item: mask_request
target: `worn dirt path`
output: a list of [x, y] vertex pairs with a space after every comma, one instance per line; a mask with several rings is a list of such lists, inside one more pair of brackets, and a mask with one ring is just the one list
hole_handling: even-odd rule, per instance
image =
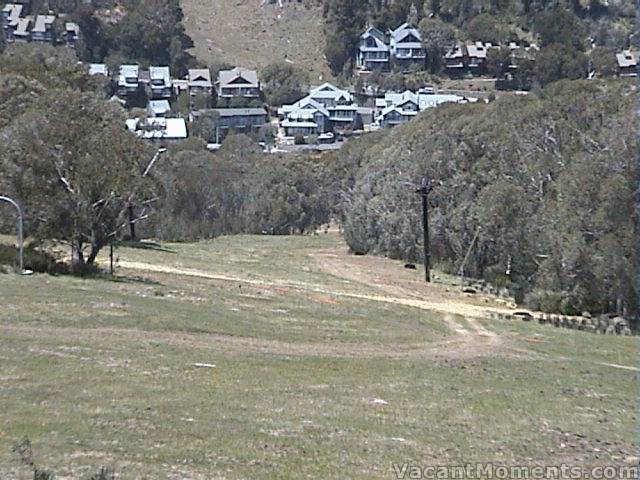
[[[303, 282], [292, 282], [284, 280], [273, 280], [251, 279], [208, 272], [194, 269], [176, 268], [164, 265], [127, 261], [119, 261], [120, 267], [127, 269], [186, 276], [275, 288], [286, 288], [338, 297], [359, 299], [378, 302], [396, 304], [444, 314], [443, 318], [446, 325], [453, 334], [453, 340], [437, 344], [414, 345], [409, 347], [398, 345], [384, 348], [385, 356], [431, 356], [438, 355], [450, 357], [467, 357], [494, 355], [506, 343], [504, 339], [482, 325], [478, 319], [487, 319], [492, 312], [508, 312], [512, 310], [496, 305], [487, 306], [459, 301], [460, 295], [455, 293], [448, 294], [441, 286], [432, 287], [426, 301], [423, 292], [415, 291], [391, 282], [389, 278], [382, 279], [374, 274], [369, 275], [359, 269], [345, 263], [344, 260], [352, 260], [358, 258], [345, 255], [346, 259], [342, 259], [336, 254], [331, 254], [336, 261], [335, 265], [322, 260], [325, 258], [314, 254], [310, 256], [319, 263], [320, 268], [335, 276], [359, 282], [367, 287], [368, 291], [381, 293], [356, 293], [327, 288]], [[314, 345], [297, 345], [305, 352], [321, 351], [330, 355], [376, 355], [367, 345]], [[340, 270], [332, 267], [341, 265]], [[275, 346], [276, 350], [282, 350], [279, 346]]]
[[[497, 306], [484, 306], [470, 303], [449, 301], [443, 298], [424, 300], [417, 299], [415, 294], [408, 296], [396, 296], [392, 295], [356, 293], [324, 288], [316, 285], [302, 282], [292, 282], [284, 280], [276, 280], [272, 281], [217, 274], [195, 269], [176, 268], [165, 265], [154, 264], [121, 260], [119, 266], [126, 269], [187, 276], [267, 287], [295, 289], [340, 297], [354, 298], [386, 303], [398, 304], [446, 314], [480, 318], [488, 318], [492, 312], [512, 313], [513, 309]], [[369, 285], [375, 288], [389, 285], [377, 283]], [[456, 296], [451, 295], [451, 300]], [[401, 294], [401, 290], [396, 293]]]
[[[293, 343], [219, 335], [194, 335], [139, 331], [140, 336], [188, 344], [202, 347], [216, 345], [226, 349], [288, 355], [311, 355], [341, 357], [382, 357], [395, 358], [420, 357], [443, 358], [470, 358], [501, 354], [513, 357], [540, 358], [537, 354], [525, 349], [518, 348], [507, 338], [487, 328], [486, 324], [492, 313], [513, 313], [514, 309], [496, 299], [480, 295], [465, 295], [453, 288], [442, 284], [427, 285], [413, 271], [404, 269], [400, 264], [378, 257], [368, 256], [364, 257], [354, 256], [338, 250], [330, 250], [308, 254], [320, 269], [340, 279], [363, 285], [369, 293], [355, 293], [320, 286], [311, 283], [280, 280], [252, 279], [213, 273], [194, 269], [176, 268], [164, 265], [127, 261], [120, 261], [120, 266], [126, 269], [187, 276], [274, 288], [284, 288], [339, 297], [360, 299], [401, 305], [444, 314], [442, 319], [453, 334], [452, 340], [418, 345], [386, 345], [382, 347], [373, 345], [341, 343]], [[596, 362], [590, 362], [612, 368], [639, 371], [637, 367]], [[112, 330], [113, 334], [137, 335], [136, 331]], [[556, 361], [564, 360], [559, 356]]]
[[[184, 345], [203, 350], [212, 349], [238, 353], [263, 353], [281, 355], [302, 355], [340, 357], [463, 359], [499, 355], [522, 358], [535, 358], [553, 361], [566, 361], [560, 356], [551, 358], [520, 347], [510, 338], [492, 331], [487, 325], [491, 314], [497, 312], [509, 313], [514, 310], [491, 298], [477, 295], [467, 296], [443, 284], [426, 285], [414, 271], [404, 269], [400, 264], [377, 257], [357, 257], [337, 250], [309, 253], [310, 258], [325, 272], [363, 287], [363, 293], [350, 292], [310, 283], [295, 281], [244, 278], [193, 269], [177, 268], [165, 265], [121, 260], [118, 265], [125, 269], [200, 278], [272, 288], [279, 288], [346, 298], [351, 298], [402, 305], [443, 314], [442, 319], [451, 332], [451, 337], [439, 342], [382, 345], [340, 342], [291, 342], [220, 334], [156, 331], [109, 327], [88, 328], [56, 327], [0, 324], [0, 332], [7, 335], [100, 341], [106, 337], [127, 339], [152, 344]], [[640, 372], [637, 367], [607, 363], [589, 362], [613, 368]]]

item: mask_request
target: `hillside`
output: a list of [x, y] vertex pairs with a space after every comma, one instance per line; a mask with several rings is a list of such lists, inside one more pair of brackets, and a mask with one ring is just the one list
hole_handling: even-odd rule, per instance
[[312, 81], [318, 81], [322, 78], [330, 78], [329, 70], [324, 59], [324, 40], [322, 14], [322, 8], [318, 5], [307, 5], [297, 2], [286, 2], [283, 7], [260, 0], [241, 0], [232, 2], [224, 0], [203, 1], [199, 0], [182, 0], [182, 6], [185, 16], [184, 22], [187, 32], [193, 38], [195, 45], [193, 52], [199, 60], [209, 63], [222, 61], [250, 68], [261, 68], [275, 60], [288, 60], [309, 72]]
[[348, 144], [338, 155], [338, 164], [351, 169], [354, 181], [346, 185], [341, 218], [348, 243], [356, 251], [412, 260], [421, 258], [422, 230], [417, 196], [409, 186], [431, 175], [437, 185], [431, 196], [432, 208], [431, 236], [435, 259], [455, 273], [471, 247], [465, 268], [467, 274], [522, 291], [536, 307], [569, 313], [634, 310], [638, 302], [633, 287], [634, 270], [633, 185], [637, 147], [634, 140], [633, 113], [637, 91], [634, 81], [604, 81], [558, 82], [537, 95], [506, 95], [489, 104], [451, 105], [425, 112], [415, 120], [389, 132]]
[[28, 436], [37, 466], [64, 478], [89, 478], [101, 465], [114, 467], [118, 478], [210, 479], [277, 478], [395, 478], [392, 464], [451, 465], [489, 461], [505, 465], [628, 466], [638, 458], [634, 424], [637, 341], [631, 337], [597, 335], [521, 321], [489, 319], [488, 312], [507, 308], [489, 296], [465, 296], [449, 283], [423, 284], [421, 271], [406, 270], [400, 262], [350, 255], [336, 233], [309, 236], [234, 236], [193, 244], [166, 244], [160, 249], [118, 249], [119, 266], [116, 279], [0, 275], [0, 356], [2, 363], [0, 398], [0, 478], [27, 478], [28, 471], [11, 448]]

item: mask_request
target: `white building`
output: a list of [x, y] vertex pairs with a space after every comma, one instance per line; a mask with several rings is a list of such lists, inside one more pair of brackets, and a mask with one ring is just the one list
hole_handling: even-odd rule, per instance
[[151, 66], [149, 69], [149, 84], [151, 92], [151, 97], [154, 99], [166, 99], [171, 97], [173, 90], [169, 66]]
[[389, 46], [386, 42], [385, 36], [383, 32], [376, 28], [370, 27], [366, 32], [361, 35], [359, 45], [357, 59], [357, 67], [367, 71], [380, 70], [385, 71], [389, 69], [390, 55], [390, 50]]
[[427, 53], [423, 45], [421, 36], [417, 28], [407, 23], [390, 32], [390, 45], [391, 55], [395, 58], [396, 62], [404, 66], [408, 66], [412, 64], [417, 64], [424, 66], [426, 61]]
[[339, 88], [329, 83], [311, 89], [309, 95], [291, 105], [285, 105], [278, 109], [278, 114], [281, 120], [281, 125], [285, 132], [285, 136], [293, 136], [297, 134], [309, 135], [326, 133], [335, 130], [341, 130], [354, 125], [358, 114], [358, 106], [353, 102], [353, 98], [350, 92]]
[[466, 103], [471, 100], [457, 95], [443, 94], [438, 94], [430, 90], [425, 90], [424, 94], [422, 91], [417, 93], [408, 90], [402, 93], [390, 92], [383, 97], [376, 99], [374, 115], [376, 119], [375, 124], [384, 127], [389, 127], [408, 122], [415, 117], [418, 113], [430, 108], [434, 108], [445, 103]]
[[616, 54], [616, 58], [618, 69], [618, 74], [622, 77], [635, 77], [639, 74], [637, 70], [639, 58], [640, 56], [638, 52], [634, 52], [627, 50]]
[[121, 96], [126, 96], [138, 92], [140, 85], [140, 74], [138, 65], [121, 65], [119, 72], [117, 85], [118, 89], [118, 94]]
[[171, 112], [171, 108], [170, 104], [168, 100], [150, 100], [148, 103], [147, 110], [150, 116], [155, 117], [165, 117], [169, 116]]
[[180, 118], [169, 118], [156, 117], [144, 119], [130, 119], [126, 121], [126, 125], [129, 131], [136, 135], [137, 137], [149, 140], [157, 140], [176, 141], [186, 139], [188, 135], [186, 123], [184, 119]]

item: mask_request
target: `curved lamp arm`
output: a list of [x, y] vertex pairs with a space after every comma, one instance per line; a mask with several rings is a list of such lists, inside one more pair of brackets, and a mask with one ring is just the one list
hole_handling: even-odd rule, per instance
[[4, 196], [0, 196], [0, 200], [8, 203], [12, 205], [16, 208], [18, 216], [17, 228], [17, 232], [19, 249], [19, 266], [21, 275], [24, 271], [23, 250], [24, 241], [23, 236], [23, 216], [22, 211], [18, 203], [12, 199], [8, 197]]

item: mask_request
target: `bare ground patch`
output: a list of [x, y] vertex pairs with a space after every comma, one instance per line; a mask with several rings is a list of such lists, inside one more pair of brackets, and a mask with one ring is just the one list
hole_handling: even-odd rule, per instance
[[324, 55], [324, 25], [321, 6], [307, 2], [286, 2], [281, 8], [277, 2], [273, 4], [259, 0], [243, 0], [232, 2], [228, 0], [182, 0], [181, 4], [185, 14], [184, 23], [188, 33], [193, 38], [195, 46], [193, 52], [199, 59], [208, 63], [223, 60], [230, 63], [248, 68], [262, 68], [274, 61], [287, 61], [309, 72], [312, 82], [319, 83], [321, 78], [329, 80], [331, 76]]
[[[445, 324], [456, 337], [455, 343], [445, 342], [434, 350], [432, 344], [429, 353], [420, 345], [407, 348], [398, 344], [397, 348], [381, 348], [386, 356], [414, 354], [425, 355], [435, 355], [459, 358], [493, 355], [499, 352], [503, 346], [508, 350], [505, 340], [483, 326], [476, 318], [487, 318], [491, 312], [506, 310], [496, 306], [489, 307], [479, 304], [462, 302], [457, 294], [445, 290], [440, 286], [428, 286], [418, 285], [416, 281], [406, 279], [398, 281], [390, 277], [384, 267], [390, 265], [379, 265], [380, 259], [371, 258], [369, 265], [358, 265], [362, 260], [344, 254], [344, 258], [332, 253], [328, 255], [318, 256], [321, 266], [334, 275], [360, 282], [371, 288], [367, 290], [377, 289], [386, 295], [381, 295], [333, 290], [303, 282], [271, 281], [228, 276], [192, 269], [182, 269], [161, 265], [136, 262], [121, 261], [119, 266], [128, 269], [189, 276], [271, 288], [281, 294], [286, 294], [292, 290], [308, 292], [310, 300], [322, 303], [334, 303], [340, 297], [401, 305], [444, 314]], [[296, 344], [301, 348], [300, 353], [324, 352], [323, 355], [373, 355], [379, 348], [359, 345], [355, 347], [329, 345], [321, 346], [317, 344], [309, 345]], [[425, 288], [427, 300], [419, 299]], [[461, 325], [462, 318], [467, 322], [470, 328]], [[348, 259], [354, 263], [347, 264]], [[327, 262], [328, 257], [333, 261]]]

